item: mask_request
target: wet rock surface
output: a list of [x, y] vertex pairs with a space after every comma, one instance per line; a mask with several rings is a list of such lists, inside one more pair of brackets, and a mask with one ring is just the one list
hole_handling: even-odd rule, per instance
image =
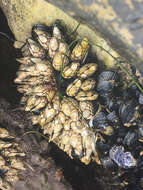
[[[24, 41], [25, 43], [26, 38], [30, 36], [30, 32], [34, 24], [39, 23], [43, 24], [50, 25], [55, 22], [55, 20], [59, 19], [64, 21], [64, 22], [70, 30], [75, 29], [80, 21], [77, 22], [74, 18], [70, 16], [56, 6], [44, 0], [35, 0], [37, 1], [31, 0], [25, 1], [23, 0], [19, 2], [15, 0], [10, 2], [6, 0], [7, 1], [0, 1], [0, 5], [2, 8], [6, 16], [10, 27], [17, 40]], [[95, 29], [93, 30], [90, 28], [85, 24], [81, 22], [81, 23], [77, 31], [77, 32], [80, 36], [81, 37], [88, 36], [90, 41], [95, 44], [96, 43], [100, 44], [108, 50], [110, 50], [110, 53], [117, 57], [119, 56], [117, 52], [111, 48], [110, 44], [105, 41], [101, 35]], [[92, 50], [96, 53], [97, 57], [102, 61], [103, 61], [111, 67], [113, 67], [115, 62], [113, 58], [96, 46], [93, 46]]]
[[143, 69], [141, 64], [143, 59], [142, 53], [143, 51], [142, 35], [143, 29], [142, 0], [128, 0], [124, 1], [104, 0], [103, 1], [97, 0], [83, 0], [85, 1], [74, 0], [68, 1], [64, 0], [59, 2], [55, 0], [53, 1], [49, 1], [59, 7], [70, 15], [81, 21], [86, 23], [94, 28], [99, 31], [99, 33], [103, 34], [105, 39], [110, 41], [112, 45], [121, 55], [126, 57], [131, 63], [137, 65], [142, 71]]
[[[49, 25], [56, 20], [58, 14], [58, 19], [62, 19], [72, 28], [76, 27], [77, 23], [74, 19], [81, 23], [78, 32], [82, 35], [88, 35], [91, 40], [95, 39], [94, 43], [98, 42], [103, 45], [108, 49], [110, 49], [110, 52], [117, 56], [119, 55], [111, 51], [112, 47], [122, 56], [128, 60], [128, 61], [142, 70], [142, 62], [143, 58], [142, 54], [143, 50], [142, 37], [143, 24], [142, 19], [142, 1], [138, 0], [127, 0], [123, 2], [117, 2], [110, 0], [98, 1], [100, 0], [88, 0], [80, 1], [76, 0], [67, 2], [66, 0], [58, 1], [43, 0], [41, 1], [37, 0], [35, 1], [31, 0], [18, 2], [19, 1], [15, 1], [1, 0], [0, 5], [5, 13], [7, 17], [9, 25], [14, 34], [18, 40], [24, 40], [30, 35], [29, 32], [32, 26], [36, 23], [48, 24]], [[102, 56], [102, 52], [97, 48], [95, 50], [97, 55], [102, 59], [108, 55]], [[109, 42], [108, 45], [104, 43], [101, 36]], [[104, 61], [108, 61], [106, 57]], [[111, 58], [110, 63], [111, 65], [112, 60]], [[95, 36], [93, 30], [96, 34]], [[37, 13], [40, 12], [40, 14]]]

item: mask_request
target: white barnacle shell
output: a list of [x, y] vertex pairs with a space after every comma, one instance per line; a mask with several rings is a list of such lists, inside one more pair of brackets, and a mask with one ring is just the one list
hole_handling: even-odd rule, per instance
[[62, 38], [61, 32], [60, 31], [58, 27], [56, 26], [54, 26], [53, 29], [53, 36], [58, 39], [61, 40]]
[[94, 74], [97, 69], [97, 64], [93, 63], [89, 63], [87, 64], [86, 64], [80, 68], [78, 72], [77, 71], [77, 76], [83, 78], [87, 78], [93, 74], [93, 72]]

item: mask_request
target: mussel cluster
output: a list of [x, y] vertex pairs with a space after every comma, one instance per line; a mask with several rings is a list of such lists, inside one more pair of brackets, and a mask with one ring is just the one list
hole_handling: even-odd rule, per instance
[[[68, 154], [72, 158], [79, 158], [83, 163], [88, 164], [92, 160], [106, 168], [119, 168], [122, 170], [131, 170], [142, 171], [143, 154], [142, 150], [143, 134], [143, 124], [142, 120], [143, 102], [143, 95], [135, 85], [126, 86], [123, 81], [122, 74], [119, 70], [112, 70], [106, 69], [101, 72], [99, 63], [87, 62], [88, 53], [91, 47], [86, 37], [80, 40], [75, 40], [76, 44], [69, 43], [64, 36], [61, 29], [62, 27], [57, 24], [48, 27], [42, 24], [37, 24], [32, 27], [31, 38], [27, 39], [25, 44], [22, 49], [23, 58], [17, 59], [21, 64], [17, 73], [17, 77], [14, 82], [18, 84], [18, 91], [24, 94], [21, 100], [25, 107], [25, 111], [31, 112], [31, 118], [34, 124], [40, 124], [44, 134], [49, 136], [49, 141], [53, 141], [57, 146]], [[125, 181], [126, 186], [128, 182]]]
[[1, 151], [0, 158], [0, 189], [5, 190], [12, 190], [15, 183], [16, 184], [19, 180], [19, 172], [20, 172], [26, 169], [25, 168], [23, 160], [25, 158], [25, 154], [19, 144], [20, 143], [15, 142], [15, 137], [9, 134], [8, 130], [2, 127], [0, 127], [0, 153]]

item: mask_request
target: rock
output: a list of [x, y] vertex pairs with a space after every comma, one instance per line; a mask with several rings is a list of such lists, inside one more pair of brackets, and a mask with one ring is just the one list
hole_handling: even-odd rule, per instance
[[[7, 18], [8, 23], [16, 39], [16, 40], [25, 41], [25, 39], [31, 35], [30, 32], [33, 25], [37, 23], [42, 23], [48, 25], [50, 25], [55, 22], [55, 20], [59, 19], [64, 21], [69, 28], [73, 30], [77, 27], [78, 23], [75, 19], [68, 15], [63, 11], [57, 7], [49, 3], [44, 0], [29, 0], [25, 1], [23, 0], [19, 1], [15, 0], [8, 1], [10, 0], [0, 0], [0, 5], [2, 8]], [[83, 24], [81, 23], [77, 31], [79, 33], [81, 37], [86, 36], [88, 37], [90, 42], [94, 44], [98, 44], [105, 48], [106, 50], [110, 51], [110, 53], [116, 57], [118, 57], [119, 56], [117, 52], [112, 49], [109, 45], [100, 35], [95, 29], [93, 30], [89, 28], [87, 24]], [[115, 62], [113, 58], [105, 52], [103, 51], [98, 47], [94, 46], [92, 49], [96, 54], [99, 60], [105, 62], [108, 66], [113, 67]]]
[[[93, 44], [99, 44], [107, 50], [113, 55], [117, 57], [120, 55], [125, 58], [131, 63], [137, 66], [141, 70], [143, 70], [142, 65], [143, 56], [142, 54], [143, 50], [143, 46], [141, 42], [142, 38], [142, 33], [143, 27], [141, 13], [141, 8], [139, 9], [141, 2], [139, 1], [133, 2], [132, 0], [123, 2], [118, 2], [106, 0], [99, 3], [98, 0], [86, 0], [82, 1], [76, 0], [70, 0], [68, 1], [64, 0], [60, 1], [54, 0], [50, 1], [44, 0], [29, 0], [25, 1], [23, 0], [19, 1], [13, 0], [0, 0], [0, 4], [7, 18], [10, 27], [17, 40], [23, 41], [30, 35], [31, 27], [36, 23], [43, 23], [49, 25], [57, 19], [62, 19], [70, 28], [74, 29], [78, 24], [77, 20], [82, 23], [78, 29], [78, 33], [82, 36], [87, 36]], [[96, 54], [98, 58], [110, 67], [114, 67], [114, 61], [112, 57], [103, 51], [99, 48], [95, 46], [93, 50]], [[115, 51], [111, 48], [111, 44], [117, 50]], [[104, 36], [104, 39], [100, 36]]]

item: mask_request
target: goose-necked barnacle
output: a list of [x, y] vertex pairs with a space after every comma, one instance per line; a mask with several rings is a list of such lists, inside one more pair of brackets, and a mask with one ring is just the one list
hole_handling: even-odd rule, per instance
[[41, 24], [37, 24], [33, 26], [32, 29], [32, 33], [31, 31], [32, 38], [36, 41], [38, 41], [43, 48], [47, 50], [49, 49], [49, 44], [51, 36], [50, 32], [50, 28], [48, 26]]
[[86, 79], [88, 77], [92, 75], [96, 70], [97, 65], [92, 63], [90, 64], [85, 64], [85, 65], [81, 67], [81, 69], [77, 71], [78, 78], [77, 78], [71, 83], [67, 86], [66, 91], [67, 95], [70, 96], [75, 96], [76, 99], [80, 101], [91, 100], [96, 100], [98, 98], [98, 94], [97, 93], [94, 89], [95, 87], [95, 83], [96, 83], [94, 79], [90, 78]]
[[94, 113], [94, 107], [92, 102], [90, 101], [80, 101], [79, 104], [79, 106], [84, 118], [88, 120], [89, 120], [93, 117]]
[[80, 63], [78, 62], [73, 62], [67, 66], [64, 67], [62, 74], [63, 78], [68, 79], [69, 79], [75, 76], [77, 72], [79, 67], [80, 67]]
[[44, 58], [46, 56], [46, 52], [41, 45], [36, 43], [33, 39], [29, 38], [28, 40], [27, 38], [27, 41], [25, 45], [22, 49], [22, 52], [23, 56], [30, 56]]
[[17, 142], [15, 142], [15, 136], [10, 135], [9, 131], [8, 130], [4, 128], [0, 128], [0, 189], [5, 189], [9, 190], [13, 189], [14, 184], [19, 181], [20, 178], [19, 173], [24, 170], [26, 170], [26, 166], [24, 164], [23, 159], [25, 158], [25, 154], [22, 150], [19, 143]]
[[80, 61], [82, 63], [84, 62], [88, 54], [89, 47], [89, 43], [87, 38], [85, 36], [81, 41], [77, 43], [75, 47], [74, 47], [72, 51], [71, 56], [72, 61]]

